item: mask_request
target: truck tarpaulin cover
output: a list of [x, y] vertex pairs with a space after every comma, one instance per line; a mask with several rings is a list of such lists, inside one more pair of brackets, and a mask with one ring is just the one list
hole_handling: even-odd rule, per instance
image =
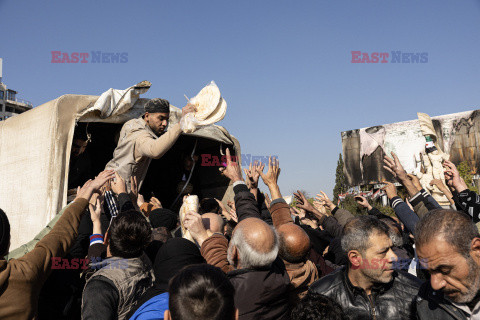
[[[425, 138], [422, 133], [419, 120], [408, 121], [341, 132], [344, 163], [344, 171], [349, 185], [354, 186], [377, 183], [386, 180], [392, 180], [392, 176], [383, 167], [383, 157], [392, 151], [396, 153], [405, 169], [409, 173], [415, 172], [420, 158], [420, 153], [425, 153]], [[451, 161], [457, 164], [467, 160], [476, 173], [480, 172], [480, 110], [475, 110], [433, 117], [431, 118], [436, 134], [437, 140], [435, 144], [449, 156]]]
[[[10, 251], [33, 239], [55, 216], [67, 203], [67, 194], [68, 170], [71, 148], [76, 121], [85, 122], [97, 122], [121, 124], [129, 120], [142, 115], [144, 106], [148, 99], [141, 99], [137, 96], [147, 90], [149, 86], [138, 90], [138, 85], [124, 90], [109, 90], [101, 96], [67, 94], [24, 113], [0, 122], [0, 207], [7, 213], [11, 226], [11, 242]], [[237, 140], [220, 126], [210, 125], [188, 135], [211, 139], [234, 147], [235, 154], [240, 154], [240, 147]], [[181, 115], [181, 110], [171, 106], [170, 125], [177, 123]], [[224, 198], [234, 196], [230, 185]]]

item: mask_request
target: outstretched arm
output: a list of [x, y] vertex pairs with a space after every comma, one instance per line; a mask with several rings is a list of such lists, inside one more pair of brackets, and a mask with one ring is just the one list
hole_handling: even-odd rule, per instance
[[413, 183], [408, 176], [397, 156], [394, 152], [391, 152], [392, 158], [385, 155], [384, 160], [385, 165], [383, 167], [388, 171], [404, 186], [411, 197], [415, 195], [419, 190], [415, 187]]
[[223, 175], [230, 179], [233, 184], [233, 190], [235, 194], [234, 198], [237, 216], [239, 222], [247, 218], [252, 217], [262, 219], [254, 196], [249, 190], [245, 183], [239, 166], [237, 162], [232, 160], [231, 154], [229, 149], [227, 147], [226, 152], [227, 167], [219, 168]]

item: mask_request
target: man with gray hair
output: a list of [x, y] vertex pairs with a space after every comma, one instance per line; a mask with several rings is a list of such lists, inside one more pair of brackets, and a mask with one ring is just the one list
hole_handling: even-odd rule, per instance
[[[180, 121], [165, 132], [168, 123], [170, 111], [170, 105], [168, 101], [164, 99], [156, 98], [148, 101], [144, 107], [144, 114], [139, 118], [127, 121], [123, 126], [120, 133], [118, 144], [114, 152], [112, 160], [107, 163], [106, 168], [115, 170], [125, 181], [127, 185], [127, 191], [131, 191], [131, 177], [134, 177], [140, 187], [146, 175], [151, 159], [159, 159], [172, 147], [181, 134]], [[195, 110], [194, 105], [188, 104], [182, 109], [182, 117]]]
[[415, 298], [421, 283], [419, 279], [405, 272], [393, 269], [393, 262], [397, 258], [392, 249], [393, 243], [389, 236], [389, 229], [387, 225], [375, 217], [369, 216], [361, 216], [351, 220], [345, 225], [341, 241], [342, 247], [348, 258], [348, 266], [328, 275], [312, 284], [309, 290], [327, 296], [339, 303], [347, 316], [352, 319], [415, 319]]
[[289, 315], [288, 292], [290, 281], [284, 265], [278, 256], [279, 246], [278, 236], [273, 228], [260, 219], [260, 214], [254, 197], [244, 182], [239, 166], [236, 162], [231, 161], [229, 148], [227, 150], [227, 167], [223, 169], [222, 173], [233, 182], [235, 197], [235, 206], [239, 221], [233, 232], [232, 238], [230, 242], [221, 234], [209, 235], [202, 221], [202, 217], [197, 213], [187, 213], [184, 224], [200, 246], [202, 255], [208, 263], [222, 269], [228, 276], [235, 289], [235, 305], [239, 311], [239, 320], [247, 319], [284, 320], [290, 319]]
[[419, 319], [480, 319], [480, 236], [477, 228], [470, 216], [462, 212], [452, 210], [438, 209], [429, 212], [416, 226], [415, 238], [417, 254], [430, 274], [430, 281], [421, 286], [417, 303], [417, 314]]

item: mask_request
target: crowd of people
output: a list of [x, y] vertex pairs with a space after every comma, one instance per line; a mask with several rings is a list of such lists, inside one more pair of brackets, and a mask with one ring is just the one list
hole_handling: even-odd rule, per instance
[[[176, 126], [167, 141], [156, 145], [151, 141], [162, 135], [168, 120], [168, 102], [161, 100], [157, 109], [150, 104], [146, 118], [135, 120], [135, 132], [147, 125], [154, 131], [118, 142], [122, 147], [107, 168], [76, 191], [76, 198], [63, 209], [52, 230], [40, 240], [32, 251], [17, 259], [5, 260], [10, 244], [10, 227], [6, 213], [0, 210], [0, 319], [171, 319], [175, 320], [266, 319], [292, 320], [341, 319], [480, 319], [480, 236], [476, 223], [480, 221], [480, 197], [466, 185], [452, 161], [444, 161], [446, 184], [441, 186], [452, 204], [452, 208], [442, 208], [413, 175], [406, 173], [396, 155], [385, 156], [384, 166], [409, 194], [404, 200], [398, 195], [395, 184], [386, 181], [384, 190], [396, 215], [383, 213], [362, 196], [356, 197], [358, 205], [368, 210], [368, 215], [355, 215], [333, 203], [325, 193], [321, 191], [312, 202], [300, 190], [294, 194], [295, 200], [291, 205], [286, 202], [277, 183], [281, 172], [278, 159], [271, 157], [268, 164], [256, 163], [242, 170], [227, 151], [227, 163], [219, 169], [233, 187], [234, 201], [225, 204], [217, 198], [202, 198], [198, 212], [189, 212], [181, 222], [178, 213], [166, 208], [154, 197], [147, 201], [138, 191], [149, 164], [147, 157], [161, 156], [165, 151], [161, 144], [173, 144], [180, 133]], [[188, 230], [194, 241], [182, 238], [181, 225]], [[262, 192], [258, 186], [260, 178], [269, 189]], [[124, 162], [125, 157], [119, 157], [122, 149], [132, 159]], [[190, 105], [183, 114], [194, 111]], [[134, 168], [140, 162], [141, 170]], [[121, 170], [122, 162], [128, 165]]]

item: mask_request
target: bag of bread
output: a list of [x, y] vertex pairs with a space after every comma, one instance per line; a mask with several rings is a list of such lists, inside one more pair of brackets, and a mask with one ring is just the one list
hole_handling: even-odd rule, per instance
[[226, 109], [227, 105], [225, 99], [221, 95], [219, 88], [213, 80], [208, 85], [203, 88], [195, 97], [189, 100], [190, 104], [194, 105], [196, 109], [196, 113], [190, 113], [181, 118], [180, 125], [184, 133], [193, 133], [198, 127], [205, 126], [215, 123], [223, 119], [226, 113]]
[[191, 241], [195, 243], [195, 242], [189, 231], [185, 228], [184, 223], [185, 217], [187, 213], [188, 212], [192, 211], [198, 213], [199, 205], [199, 201], [198, 196], [194, 195], [189, 195], [184, 197], [182, 207], [181, 205], [179, 216], [180, 214], [180, 218], [182, 237]]

